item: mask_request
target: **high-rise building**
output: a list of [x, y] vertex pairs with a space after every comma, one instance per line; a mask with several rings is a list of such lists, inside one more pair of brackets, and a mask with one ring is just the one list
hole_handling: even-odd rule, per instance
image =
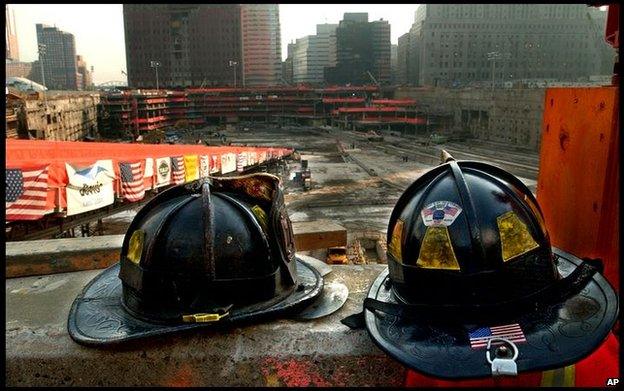
[[369, 84], [374, 83], [372, 79], [381, 84], [386, 84], [390, 83], [391, 61], [390, 26], [388, 22], [383, 20], [368, 22], [368, 13], [345, 13], [336, 30], [336, 66], [327, 68], [325, 72], [326, 81], [331, 84]]
[[335, 66], [336, 47], [335, 44], [335, 32], [338, 24], [319, 24], [317, 27], [317, 34], [304, 37], [296, 40], [293, 50], [293, 83], [299, 83], [322, 84], [324, 81], [324, 68]]
[[241, 4], [242, 60], [242, 68], [243, 86], [275, 85], [282, 83], [281, 66], [281, 37], [278, 4]]
[[77, 70], [80, 76], [82, 83], [79, 89], [84, 90], [89, 89], [92, 85], [92, 77], [91, 73], [88, 69], [87, 64], [83, 57], [80, 55], [76, 55], [77, 66]]
[[293, 55], [296, 43], [292, 42], [287, 45], [287, 58], [282, 63], [282, 77], [284, 82], [289, 84], [293, 82]]
[[398, 45], [392, 43], [391, 48], [391, 80], [392, 84], [396, 84], [397, 75], [398, 57]]
[[241, 27], [241, 7], [236, 4], [123, 4], [128, 82], [129, 86], [140, 88], [156, 88], [156, 72], [160, 87], [175, 87], [228, 85], [241, 84], [242, 74]]
[[418, 85], [458, 86], [493, 82], [498, 85], [519, 80], [526, 81], [546, 80], [559, 81], [586, 81], [591, 75], [610, 74], [615, 52], [603, 41], [603, 11], [580, 4], [428, 4], [418, 7], [412, 31], [412, 49], [417, 52], [418, 62], [415, 68], [416, 73], [408, 82]]
[[70, 33], [62, 31], [55, 27], [48, 26], [43, 24], [36, 24], [37, 41], [38, 45], [45, 45], [45, 49], [40, 59], [43, 63], [44, 77], [46, 87], [51, 90], [77, 90], [78, 88], [75, 40], [74, 35]]
[[6, 59], [15, 61], [19, 61], [19, 54], [17, 38], [15, 21], [15, 17], [14, 10], [11, 12], [9, 9], [8, 5], [5, 5], [5, 20], [6, 53]]

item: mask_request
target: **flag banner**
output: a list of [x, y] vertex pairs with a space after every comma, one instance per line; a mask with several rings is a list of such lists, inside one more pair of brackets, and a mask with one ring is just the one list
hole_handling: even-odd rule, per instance
[[152, 158], [146, 158], [145, 160], [144, 171], [144, 178], [143, 182], [146, 190], [152, 189], [154, 186], [153, 178], [154, 176], [154, 159]]
[[487, 346], [489, 339], [496, 338], [504, 338], [516, 343], [526, 342], [525, 336], [519, 324], [508, 324], [494, 327], [482, 327], [469, 332], [469, 337], [471, 345], [471, 348], [475, 349], [488, 347]]
[[253, 165], [257, 164], [257, 152], [249, 152], [248, 154], [249, 158], [248, 161], [248, 165]]
[[177, 185], [185, 183], [185, 174], [184, 159], [181, 155], [176, 157], [171, 157], [171, 175], [173, 183]]
[[145, 194], [144, 177], [144, 171], [142, 161], [132, 163], [126, 162], [120, 162], [119, 164], [121, 187], [121, 196], [126, 199], [132, 202], [138, 201], [144, 198]]
[[53, 211], [53, 209], [47, 209], [48, 171], [48, 166], [32, 170], [10, 169], [5, 169], [6, 187], [5, 199], [6, 221], [25, 220], [36, 220]]
[[237, 167], [237, 163], [236, 154], [232, 153], [227, 153], [222, 155], [221, 156], [221, 173], [224, 174], [236, 171]]
[[210, 173], [220, 173], [221, 159], [220, 155], [211, 155]]
[[166, 157], [167, 158], [160, 158], [156, 159], [156, 183], [155, 187], [159, 187], [171, 184], [171, 162], [170, 158]]
[[145, 161], [144, 177], [147, 178], [151, 178], [154, 174], [154, 159], [152, 158], [146, 158]]
[[200, 155], [199, 158], [200, 162], [199, 169], [199, 174], [201, 178], [205, 178], [209, 176], [210, 174], [210, 160], [208, 155]]
[[199, 179], [198, 160], [198, 155], [185, 155], [184, 158], [185, 178], [185, 182], [193, 181]]
[[239, 172], [243, 172], [248, 163], [248, 157], [246, 152], [242, 152], [237, 155], [237, 157], [236, 170]]
[[75, 167], [67, 163], [65, 164], [69, 182], [66, 188], [67, 204], [67, 216], [73, 215], [97, 209], [114, 203], [114, 188], [113, 181], [115, 177], [112, 160], [99, 160], [94, 164], [85, 168], [79, 167]]

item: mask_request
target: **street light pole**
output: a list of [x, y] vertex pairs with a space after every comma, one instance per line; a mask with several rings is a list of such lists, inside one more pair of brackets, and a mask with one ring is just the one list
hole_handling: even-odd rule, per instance
[[158, 93], [159, 87], [158, 73], [158, 69], [161, 65], [162, 64], [158, 61], [150, 61], [150, 67], [154, 68], [155, 69], [156, 77], [156, 89]]
[[238, 61], [233, 60], [229, 60], [229, 66], [232, 67], [233, 67], [234, 75], [234, 88], [236, 88], [237, 84], [237, 69]]

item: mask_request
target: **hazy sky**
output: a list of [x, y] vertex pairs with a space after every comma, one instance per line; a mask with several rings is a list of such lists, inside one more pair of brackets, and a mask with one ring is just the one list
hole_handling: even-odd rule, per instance
[[[96, 84], [109, 81], [127, 80], [121, 72], [126, 67], [122, 4], [13, 4], [9, 6], [15, 12], [20, 60], [25, 61], [33, 61], [38, 59], [35, 24], [40, 23], [55, 25], [60, 29], [75, 35], [77, 54], [83, 55], [89, 66], [94, 66], [94, 80]], [[388, 20], [391, 26], [391, 43], [396, 44], [399, 36], [407, 32], [412, 24], [417, 4], [280, 4], [280, 15], [282, 46], [282, 58], [286, 57], [288, 43], [306, 35], [316, 34], [316, 24], [329, 23], [338, 23], [342, 18], [344, 12], [369, 12], [369, 20], [377, 20], [381, 18]]]

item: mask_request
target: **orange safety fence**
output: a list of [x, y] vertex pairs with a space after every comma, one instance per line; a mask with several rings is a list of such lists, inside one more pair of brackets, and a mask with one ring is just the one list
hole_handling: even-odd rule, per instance
[[[65, 189], [69, 182], [66, 163], [76, 167], [88, 167], [94, 164], [99, 160], [112, 160], [115, 177], [114, 184], [115, 193], [119, 198], [120, 182], [119, 163], [126, 162], [130, 163], [147, 159], [155, 159], [182, 156], [208, 156], [211, 172], [221, 172], [221, 155], [234, 154], [236, 160], [244, 161], [243, 167], [261, 163], [261, 160], [268, 161], [281, 158], [290, 154], [294, 150], [286, 148], [239, 146], [210, 146], [196, 145], [142, 144], [75, 142], [32, 140], [20, 140], [6, 139], [6, 169], [25, 171], [48, 167], [46, 210], [53, 211], [59, 211], [67, 207], [67, 202]], [[154, 168], [151, 177], [144, 178], [144, 184], [146, 189], [154, 188], [156, 169]], [[247, 155], [255, 156], [251, 160]], [[30, 219], [42, 218], [38, 216]]]

